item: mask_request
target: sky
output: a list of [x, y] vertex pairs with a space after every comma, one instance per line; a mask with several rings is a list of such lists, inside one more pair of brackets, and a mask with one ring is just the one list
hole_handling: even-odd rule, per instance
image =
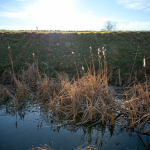
[[0, 0], [0, 30], [4, 29], [7, 30], [36, 30], [36, 26], [40, 30], [72, 30], [83, 31], [87, 30], [100, 31], [103, 29], [106, 22], [109, 21], [116, 24], [116, 30], [131, 31], [146, 30], [150, 30], [150, 0]]

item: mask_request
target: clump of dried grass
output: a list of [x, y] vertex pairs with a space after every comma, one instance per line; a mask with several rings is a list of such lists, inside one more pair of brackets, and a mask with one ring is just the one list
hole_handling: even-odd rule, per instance
[[79, 77], [76, 81], [74, 77], [71, 81], [70, 81], [62, 79], [58, 74], [58, 76], [61, 82], [60, 81], [61, 87], [60, 91], [57, 95], [54, 91], [54, 96], [52, 100], [50, 100], [50, 104], [51, 108], [53, 102], [53, 106], [57, 106], [58, 108], [59, 114], [64, 114], [66, 120], [71, 120], [75, 123], [76, 122], [79, 126], [79, 124], [83, 124], [88, 122], [91, 121], [91, 122], [100, 120], [104, 124], [105, 121], [110, 120], [111, 124], [115, 124], [114, 117], [112, 114], [114, 114], [113, 110], [116, 108], [114, 108], [115, 100], [113, 95], [114, 93], [110, 91], [109, 90], [107, 76], [107, 72], [106, 53], [106, 49], [104, 52], [104, 64], [102, 64], [102, 60], [100, 66], [104, 68], [100, 68], [99, 72], [96, 74], [94, 66], [94, 57], [92, 52], [92, 48], [90, 47], [91, 56], [92, 58], [93, 68], [88, 69], [88, 71], [84, 76], [79, 79]]
[[[149, 106], [149, 98], [150, 84], [147, 80], [143, 85], [139, 83], [135, 85], [128, 90], [123, 92], [125, 97], [118, 101], [115, 100], [114, 91], [109, 91], [107, 72], [106, 49], [102, 48], [102, 51], [98, 47], [99, 67], [98, 73], [95, 70], [94, 61], [94, 57], [91, 46], [90, 49], [93, 67], [88, 68], [88, 70], [85, 74], [85, 70], [83, 68], [84, 74], [80, 79], [78, 69], [76, 64], [77, 73], [78, 79], [73, 78], [69, 80], [68, 76], [64, 74], [58, 74], [58, 79], [53, 79], [44, 74], [41, 73], [38, 68], [38, 64], [34, 54], [33, 57], [33, 64], [28, 64], [27, 67], [22, 69], [19, 75], [15, 74], [12, 66], [13, 73], [10, 73], [12, 81], [15, 87], [15, 92], [11, 93], [6, 87], [0, 85], [0, 95], [1, 101], [6, 101], [9, 97], [16, 108], [18, 108], [27, 100], [31, 100], [35, 99], [39, 102], [45, 102], [51, 109], [53, 114], [58, 114], [62, 116], [63, 120], [70, 121], [76, 125], [80, 125], [89, 122], [99, 122], [99, 121], [103, 124], [107, 123], [110, 125], [114, 125], [117, 121], [122, 121], [124, 125], [125, 120], [132, 129], [137, 125], [139, 129], [144, 126], [150, 117]], [[119, 77], [119, 81], [121, 85], [121, 77]], [[73, 52], [74, 62], [75, 60], [75, 56]], [[102, 53], [104, 57], [101, 56]], [[123, 120], [119, 118], [124, 118]], [[11, 61], [13, 63], [12, 58]]]
[[150, 84], [150, 83], [144, 82], [146, 83], [142, 84], [138, 83], [138, 84], [133, 86], [130, 90], [129, 92], [129, 90], [125, 93], [126, 95], [126, 101], [123, 102], [124, 108], [124, 110], [122, 111], [126, 112], [127, 117], [131, 122], [131, 127], [134, 128], [136, 126], [138, 126], [138, 129], [142, 127], [146, 122], [147, 121], [150, 119], [149, 102], [150, 88], [149, 90]]

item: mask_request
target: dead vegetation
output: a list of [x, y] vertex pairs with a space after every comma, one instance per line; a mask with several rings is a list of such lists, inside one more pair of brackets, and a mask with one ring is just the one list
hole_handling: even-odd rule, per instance
[[[35, 100], [39, 103], [44, 103], [44, 105], [48, 105], [52, 112], [54, 119], [56, 114], [62, 118], [61, 121], [65, 121], [70, 124], [79, 125], [85, 124], [90, 122], [95, 124], [101, 122], [104, 126], [104, 124], [113, 125], [119, 122], [124, 126], [137, 129], [144, 133], [150, 132], [150, 128], [147, 128], [146, 124], [150, 119], [149, 103], [150, 85], [149, 81], [147, 80], [143, 83], [138, 83], [128, 89], [123, 91], [122, 95], [122, 99], [116, 100], [115, 94], [114, 90], [110, 90], [108, 83], [107, 68], [106, 53], [106, 49], [102, 48], [102, 51], [98, 48], [99, 62], [99, 69], [96, 73], [94, 65], [94, 56], [92, 52], [92, 48], [90, 47], [92, 61], [90, 66], [87, 66], [88, 70], [87, 72], [84, 71], [84, 67], [82, 67], [81, 78], [77, 68], [77, 77], [75, 77], [70, 80], [66, 74], [57, 74], [59, 78], [54, 79], [40, 72], [38, 68], [38, 63], [33, 53], [33, 63], [27, 65], [27, 67], [22, 69], [19, 74], [15, 74], [13, 68], [13, 62], [10, 54], [10, 58], [12, 63], [12, 70], [9, 74], [11, 78], [11, 81], [14, 86], [14, 92], [13, 92], [2, 84], [0, 86], [0, 102], [7, 101], [9, 98], [17, 109], [24, 103]], [[101, 53], [103, 53], [103, 59]], [[10, 47], [9, 52], [11, 53]], [[74, 60], [75, 58], [73, 54]]]

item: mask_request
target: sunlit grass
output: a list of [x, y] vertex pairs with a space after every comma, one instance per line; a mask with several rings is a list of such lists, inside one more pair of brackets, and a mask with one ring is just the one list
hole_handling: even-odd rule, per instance
[[[138, 72], [137, 78], [141, 79], [143, 76], [142, 66], [141, 68], [140, 65], [142, 63], [144, 55], [146, 55], [147, 62], [147, 66], [150, 64], [149, 54], [149, 46], [150, 40], [148, 31], [113, 31], [109, 32], [91, 31], [42, 31], [38, 30], [28, 31], [4, 31], [0, 31], [0, 45], [1, 49], [0, 62], [0, 70], [6, 70], [11, 67], [7, 50], [8, 45], [13, 49], [12, 54], [14, 65], [14, 69], [19, 71], [25, 65], [27, 61], [31, 63], [32, 53], [35, 53], [36, 57], [39, 62], [39, 69], [48, 73], [47, 66], [43, 64], [43, 61], [58, 72], [64, 71], [68, 74], [73, 76], [76, 70], [71, 54], [74, 50], [78, 69], [81, 70], [83, 64], [85, 67], [85, 71], [87, 71], [86, 64], [84, 58], [87, 60], [88, 65], [90, 65], [91, 58], [90, 57], [90, 52], [88, 47], [92, 47], [93, 54], [95, 58], [94, 61], [96, 71], [98, 68], [98, 61], [97, 48], [105, 46], [108, 49], [107, 54], [107, 63], [108, 69], [112, 69], [114, 73], [119, 67], [121, 76], [126, 76], [132, 69], [132, 65], [135, 61], [134, 72], [132, 73], [133, 77], [135, 72]], [[136, 62], [134, 59], [137, 51], [139, 45], [139, 50], [136, 58]], [[147, 68], [147, 73], [149, 73], [149, 69]], [[113, 75], [116, 76], [116, 74]]]

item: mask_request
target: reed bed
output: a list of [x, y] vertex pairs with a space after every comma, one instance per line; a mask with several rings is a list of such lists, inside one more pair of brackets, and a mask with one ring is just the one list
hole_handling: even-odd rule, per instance
[[[88, 70], [86, 73], [82, 65], [82, 72], [80, 76], [76, 63], [75, 64], [77, 72], [77, 77], [75, 77], [70, 80], [66, 74], [61, 74], [57, 73], [58, 78], [54, 79], [40, 72], [38, 68], [38, 62], [33, 54], [33, 64], [27, 64], [26, 68], [22, 69], [19, 74], [15, 74], [13, 67], [13, 62], [10, 54], [10, 58], [12, 63], [12, 69], [10, 72], [11, 81], [14, 86], [14, 92], [11, 92], [8, 88], [1, 84], [0, 87], [0, 102], [10, 99], [14, 105], [18, 109], [24, 103], [30, 100], [31, 101], [36, 100], [39, 104], [44, 103], [44, 105], [48, 105], [52, 112], [54, 119], [56, 115], [59, 115], [60, 120], [66, 122], [70, 124], [79, 125], [85, 124], [90, 122], [94, 124], [96, 123], [100, 123], [109, 125], [113, 125], [119, 122], [124, 126], [132, 128], [136, 128], [144, 133], [150, 132], [150, 130], [146, 125], [150, 118], [149, 103], [150, 85], [149, 81], [142, 83], [135, 84], [134, 86], [129, 88], [128, 90], [124, 90], [122, 94], [122, 99], [116, 101], [114, 90], [110, 90], [108, 83], [107, 68], [106, 53], [106, 49], [102, 48], [102, 50], [98, 49], [99, 63], [99, 67], [98, 71], [95, 71], [94, 56], [92, 52], [92, 48], [90, 46], [91, 60], [90, 66], [87, 65]], [[119, 81], [121, 85], [121, 77], [119, 77]], [[9, 46], [9, 52], [11, 55], [11, 50]], [[75, 56], [72, 52], [74, 60], [75, 60]]]

